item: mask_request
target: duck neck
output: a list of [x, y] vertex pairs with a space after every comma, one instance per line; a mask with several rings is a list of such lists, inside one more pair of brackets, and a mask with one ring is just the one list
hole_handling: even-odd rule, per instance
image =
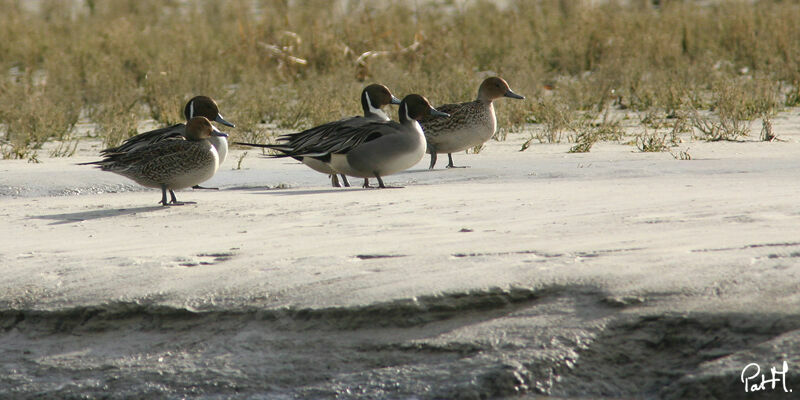
[[193, 99], [185, 105], [184, 114], [187, 122], [195, 116], [195, 108], [194, 101]]
[[398, 114], [399, 122], [402, 124], [406, 125], [410, 125], [417, 121], [411, 118], [408, 112], [408, 107], [406, 103], [402, 102], [399, 107]]
[[374, 116], [378, 117], [384, 120], [389, 120], [389, 118], [383, 110], [378, 107], [375, 107], [367, 92], [363, 90], [361, 98], [362, 107], [365, 117], [369, 117]]
[[490, 105], [492, 103], [493, 99], [492, 99], [487, 96], [481, 91], [479, 89], [478, 95], [476, 99], [476, 101], [480, 102], [484, 104]]

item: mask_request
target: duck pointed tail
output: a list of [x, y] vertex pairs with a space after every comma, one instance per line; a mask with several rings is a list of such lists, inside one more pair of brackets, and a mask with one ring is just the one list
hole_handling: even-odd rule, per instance
[[290, 157], [294, 157], [294, 149], [290, 147], [284, 145], [276, 144], [263, 144], [240, 142], [233, 142], [234, 144], [239, 145], [252, 147], [265, 148], [281, 152], [282, 154], [274, 154], [266, 155], [269, 157], [277, 158]]

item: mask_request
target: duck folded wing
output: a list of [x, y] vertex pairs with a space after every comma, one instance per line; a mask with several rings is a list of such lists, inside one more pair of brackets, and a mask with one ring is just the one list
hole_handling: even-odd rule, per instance
[[425, 131], [426, 135], [435, 135], [442, 130], [442, 128], [451, 124], [452, 124], [451, 119], [461, 111], [464, 107], [471, 103], [458, 103], [441, 105], [436, 107], [437, 110], [445, 113], [450, 114], [451, 118], [442, 118], [428, 114], [423, 115], [419, 120], [419, 122]]
[[279, 143], [285, 146], [295, 148], [299, 150], [315, 144], [333, 134], [335, 134], [337, 127], [343, 124], [348, 119], [342, 119], [342, 120], [330, 122], [300, 132], [282, 135], [277, 139], [283, 143]]
[[309, 156], [319, 156], [329, 154], [344, 154], [348, 152], [352, 149], [364, 143], [389, 135], [402, 133], [401, 125], [393, 121], [379, 122], [375, 121], [353, 126], [340, 127], [337, 131], [336, 135], [331, 136], [308, 150]]
[[185, 128], [185, 124], [179, 123], [171, 126], [142, 133], [127, 139], [119, 146], [106, 149], [101, 151], [101, 154], [108, 154], [129, 152], [150, 144], [159, 142], [164, 140], [177, 139], [183, 138]]
[[299, 151], [303, 151], [308, 148], [328, 138], [329, 136], [338, 134], [339, 129], [346, 129], [358, 126], [362, 123], [370, 121], [360, 116], [355, 116], [345, 118], [320, 125], [301, 132], [282, 135], [278, 138], [281, 145], [294, 148]]
[[165, 140], [134, 151], [110, 154], [101, 161], [104, 169], [115, 171], [119, 169], [140, 168], [150, 163], [158, 162], [162, 162], [173, 155], [177, 156], [176, 160], [191, 154], [194, 149], [191, 142], [182, 137], [171, 140]]
[[175, 144], [169, 143], [170, 150], [159, 152], [154, 151], [151, 158], [144, 158], [139, 164], [142, 175], [158, 182], [164, 181], [174, 176], [189, 172], [201, 165], [214, 164], [214, 155], [201, 145], [186, 141], [182, 143], [176, 141]]

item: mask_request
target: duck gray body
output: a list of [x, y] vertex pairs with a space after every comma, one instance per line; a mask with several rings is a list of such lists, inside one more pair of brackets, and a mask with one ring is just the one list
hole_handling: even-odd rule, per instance
[[518, 99], [525, 98], [513, 92], [502, 78], [496, 77], [490, 77], [483, 81], [479, 88], [477, 99], [470, 102], [440, 105], [436, 108], [441, 111], [450, 114], [451, 118], [443, 119], [426, 117], [420, 120], [428, 145], [426, 150], [431, 156], [430, 170], [435, 167], [437, 153], [447, 153], [449, 161], [447, 168], [453, 168], [452, 153], [461, 151], [481, 145], [493, 137], [496, 131], [497, 125], [493, 100], [502, 97], [508, 97]]
[[143, 186], [157, 188], [164, 186], [168, 189], [175, 190], [193, 186], [209, 179], [214, 175], [219, 165], [219, 157], [217, 151], [208, 140], [196, 141], [191, 141], [180, 138], [160, 141], [149, 146], [119, 155], [103, 162], [100, 166], [102, 170], [116, 173], [131, 179]]
[[[303, 140], [304, 143], [297, 145], [290, 142], [286, 144], [287, 148], [296, 149], [302, 149], [315, 144], [323, 140], [330, 135], [335, 135], [339, 132], [357, 128], [369, 122], [384, 122], [389, 120], [385, 114], [381, 115], [372, 114], [368, 116], [356, 116], [347, 118], [327, 124], [315, 128], [314, 137], [307, 140]], [[336, 175], [339, 174], [331, 165], [329, 159], [320, 159], [312, 157], [307, 157], [299, 156], [294, 158], [316, 171], [322, 173], [330, 175], [332, 186], [336, 187], [340, 186]], [[342, 173], [342, 179], [347, 187], [349, 186], [344, 173]], [[280, 150], [278, 147], [274, 149]]]
[[422, 129], [417, 121], [423, 115], [448, 116], [432, 108], [425, 97], [416, 94], [406, 96], [401, 103], [398, 111], [400, 122], [388, 121], [370, 121], [365, 119], [356, 124], [338, 129], [336, 135], [331, 135], [300, 153], [290, 153], [289, 156], [299, 156], [313, 158], [327, 162], [336, 171], [342, 174], [365, 178], [376, 177], [381, 188], [385, 187], [381, 177], [402, 171], [414, 165], [424, 156], [426, 144]]
[[213, 177], [219, 166], [219, 157], [216, 149], [208, 140], [212, 135], [225, 135], [213, 130], [211, 123], [204, 117], [194, 117], [188, 122], [186, 136], [181, 136], [162, 139], [147, 145], [140, 144], [135, 148], [121, 153], [106, 153], [103, 160], [87, 163], [96, 165], [103, 170], [115, 173], [133, 180], [142, 186], [162, 189], [162, 204], [168, 205], [165, 191], [169, 191], [172, 198], [171, 204], [178, 205], [183, 204], [176, 200], [173, 190], [180, 189], [196, 185]]
[[[389, 118], [382, 109], [383, 106], [391, 104], [399, 104], [400, 100], [393, 96], [387, 87], [379, 84], [372, 84], [362, 89], [361, 100], [364, 115], [345, 118], [324, 124], [299, 132], [280, 136], [277, 144], [258, 144], [237, 142], [236, 144], [257, 147], [265, 147], [284, 153], [275, 157], [292, 157], [318, 172], [330, 175], [332, 186], [337, 187], [341, 186], [336, 174], [340, 174], [345, 186], [350, 186], [344, 173], [338, 172], [331, 164], [331, 156], [315, 157], [309, 157], [300, 155], [341, 134], [357, 129], [366, 124], [373, 122], [382, 122], [389, 121]], [[369, 182], [365, 180], [365, 187]]]
[[380, 177], [393, 174], [409, 168], [421, 160], [425, 153], [426, 144], [422, 129], [416, 121], [405, 124], [395, 123], [391, 121], [367, 123], [352, 131], [352, 145], [341, 149], [340, 152], [331, 154], [330, 165], [337, 171], [344, 174], [363, 178]]

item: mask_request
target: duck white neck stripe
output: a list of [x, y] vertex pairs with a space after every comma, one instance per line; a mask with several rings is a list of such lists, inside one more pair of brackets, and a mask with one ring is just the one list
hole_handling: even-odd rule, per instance
[[371, 114], [379, 117], [384, 120], [389, 120], [389, 118], [383, 110], [379, 108], [377, 108], [373, 106], [370, 98], [367, 92], [364, 92], [365, 99], [368, 107]]
[[192, 101], [191, 103], [190, 101], [189, 116], [190, 119], [194, 117], [194, 101]]
[[408, 121], [412, 121], [412, 120], [409, 115], [408, 111], [408, 107], [407, 104], [404, 104], [404, 109], [406, 118]]
[[380, 114], [381, 109], [374, 107], [372, 103], [368, 93], [366, 92], [365, 91], [365, 96], [367, 104], [371, 113], [376, 114]]

